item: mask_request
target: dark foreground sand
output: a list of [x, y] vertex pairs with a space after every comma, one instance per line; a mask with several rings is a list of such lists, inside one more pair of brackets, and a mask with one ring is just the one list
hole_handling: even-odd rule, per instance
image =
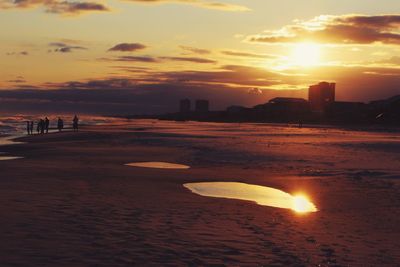
[[[397, 133], [373, 133], [344, 131], [335, 129], [303, 129], [265, 126], [216, 124], [151, 122], [146, 121], [120, 125], [112, 129], [104, 126], [89, 127], [78, 133], [69, 132], [23, 138], [26, 144], [0, 147], [1, 151], [26, 158], [17, 160], [0, 162], [0, 198], [1, 202], [0, 231], [0, 266], [242, 266], [400, 266], [400, 140]], [[260, 206], [244, 201], [202, 197], [191, 193], [181, 184], [202, 181], [236, 181], [275, 187], [291, 193], [305, 192], [319, 208], [319, 212], [301, 215], [292, 211]], [[190, 170], [165, 170], [130, 167], [123, 164], [137, 161], [164, 161], [192, 165]]]

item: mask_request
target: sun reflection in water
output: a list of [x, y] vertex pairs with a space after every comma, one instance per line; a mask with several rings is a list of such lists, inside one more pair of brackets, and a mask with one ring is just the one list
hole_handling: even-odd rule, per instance
[[201, 196], [216, 197], [232, 199], [246, 200], [255, 202], [260, 205], [288, 209], [292, 210], [300, 214], [318, 211], [316, 207], [304, 194], [298, 195], [292, 195], [281, 190], [269, 187], [235, 182], [204, 182], [202, 183], [192, 183], [184, 184], [184, 187]]
[[317, 210], [314, 204], [310, 202], [306, 196], [302, 195], [296, 195], [298, 196], [293, 196], [293, 210], [299, 213], [303, 213], [317, 211]]

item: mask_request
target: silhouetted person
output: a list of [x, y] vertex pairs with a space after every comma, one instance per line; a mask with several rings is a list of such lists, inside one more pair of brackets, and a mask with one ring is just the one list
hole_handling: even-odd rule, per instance
[[33, 135], [34, 122], [32, 121], [30, 121], [29, 126], [30, 134]]
[[40, 133], [43, 134], [44, 134], [45, 130], [45, 121], [42, 119], [41, 118], [39, 124], [40, 122]]
[[49, 124], [50, 122], [48, 118], [46, 116], [44, 123], [44, 127], [47, 134], [49, 129]]
[[79, 118], [75, 115], [73, 119], [73, 129], [74, 131], [78, 131], [78, 128]]
[[27, 129], [26, 127], [27, 131], [27, 134], [30, 135], [30, 122], [28, 121], [26, 121], [26, 125]]
[[41, 124], [40, 119], [37, 124], [36, 131], [37, 129], [37, 134], [41, 133], [40, 132], [40, 126]]
[[58, 118], [57, 127], [59, 131], [60, 132], [61, 132], [64, 126], [64, 123], [62, 119], [60, 118]]

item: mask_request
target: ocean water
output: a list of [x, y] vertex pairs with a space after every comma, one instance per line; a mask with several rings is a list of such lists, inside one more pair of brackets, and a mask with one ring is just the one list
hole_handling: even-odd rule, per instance
[[[17, 136], [26, 134], [26, 121], [34, 121], [34, 132], [38, 121], [41, 117], [37, 116], [24, 115], [4, 116], [0, 115], [0, 138], [7, 136]], [[117, 119], [105, 117], [95, 116], [79, 116], [80, 124], [89, 125], [93, 125], [105, 123], [109, 123]], [[72, 127], [72, 123], [73, 115], [65, 115], [60, 117], [64, 120], [64, 127], [67, 129]], [[58, 116], [53, 115], [48, 117], [50, 121], [50, 128], [55, 130]]]
[[[22, 159], [23, 157], [12, 155], [1, 150], [1, 146], [8, 145], [17, 145], [22, 143], [14, 140], [20, 137], [27, 135], [26, 124], [27, 121], [34, 121], [34, 134], [36, 131], [36, 127], [37, 123], [40, 118], [35, 116], [19, 115], [13, 116], [0, 116], [0, 161]], [[112, 123], [115, 119], [103, 117], [85, 116], [80, 116], [80, 125], [93, 125], [107, 123]], [[72, 120], [73, 116], [69, 115], [61, 116], [64, 121], [64, 126], [67, 131], [72, 125]], [[48, 116], [50, 123], [50, 131], [56, 131], [56, 125], [58, 116]]]

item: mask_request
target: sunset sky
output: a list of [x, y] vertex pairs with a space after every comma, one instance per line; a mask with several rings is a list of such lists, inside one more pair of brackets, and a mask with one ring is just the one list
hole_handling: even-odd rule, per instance
[[400, 93], [400, 1], [392, 0], [247, 0], [223, 0], [219, 1], [191, 0], [64, 1], [50, 0], [0, 0], [0, 98], [3, 108], [34, 107], [38, 100], [47, 105], [67, 106], [76, 103], [83, 112], [83, 105], [90, 106], [99, 113], [127, 112], [138, 113], [150, 113], [174, 110], [173, 103], [183, 96], [210, 98], [214, 108], [223, 108], [230, 104], [252, 105], [265, 102], [271, 97], [279, 95], [306, 97], [305, 90], [309, 85], [323, 80], [337, 82], [337, 96], [338, 100], [365, 101], [389, 97]]

